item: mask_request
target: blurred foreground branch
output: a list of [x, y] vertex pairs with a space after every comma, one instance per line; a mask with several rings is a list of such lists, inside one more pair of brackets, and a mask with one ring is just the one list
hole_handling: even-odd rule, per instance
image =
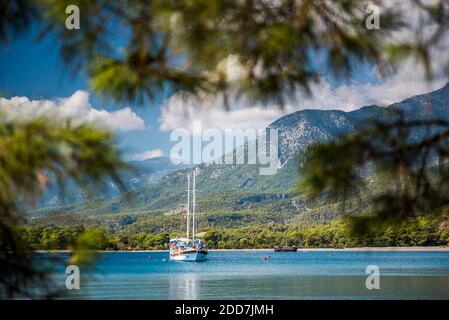
[[[70, 180], [75, 182], [87, 192], [97, 191], [106, 187], [106, 178], [111, 178], [118, 186], [124, 187], [119, 173], [127, 167], [121, 159], [119, 151], [115, 147], [115, 138], [110, 132], [87, 125], [74, 126], [68, 123], [59, 123], [43, 118], [25, 121], [10, 121], [0, 116], [0, 296], [13, 297], [17, 295], [26, 297], [51, 296], [56, 293], [49, 286], [49, 277], [48, 270], [35, 264], [29, 247], [27, 247], [18, 228], [24, 207], [34, 204], [54, 180], [62, 191], [65, 183]], [[35, 292], [34, 287], [45, 288], [40, 292]]]
[[[409, 218], [429, 214], [439, 215], [445, 206], [449, 205], [449, 121], [440, 119], [430, 120], [408, 119], [402, 112], [394, 111], [382, 120], [373, 120], [353, 133], [345, 135], [335, 141], [313, 145], [308, 148], [300, 170], [304, 177], [298, 187], [302, 191], [306, 190], [311, 198], [325, 197], [343, 203], [342, 210], [351, 217], [356, 229], [365, 232], [367, 227], [402, 223]], [[360, 211], [367, 212], [368, 216], [359, 216]]]
[[[208, 0], [185, 1], [159, 0], [77, 0], [36, 0], [32, 1], [10, 0], [0, 6], [0, 40], [5, 43], [35, 22], [42, 29], [41, 37], [52, 36], [59, 42], [61, 58], [75, 70], [82, 70], [88, 74], [94, 91], [117, 101], [133, 101], [156, 97], [163, 89], [187, 92], [199, 98], [210, 95], [222, 94], [225, 107], [230, 108], [230, 95], [237, 98], [243, 95], [254, 101], [270, 103], [283, 107], [287, 99], [294, 98], [298, 91], [309, 93], [312, 84], [320, 79], [324, 71], [340, 79], [353, 75], [362, 63], [368, 63], [384, 74], [411, 56], [422, 64], [429, 79], [433, 73], [431, 62], [435, 54], [432, 50], [442, 44], [449, 28], [449, 3], [444, 0], [426, 2], [411, 0], [397, 2], [386, 0], [283, 0], [279, 1], [231, 0], [212, 1]], [[68, 16], [65, 10], [68, 5], [78, 5], [80, 12], [80, 29], [67, 29], [65, 23]], [[380, 16], [380, 29], [367, 28], [368, 6], [378, 5]], [[420, 19], [413, 18], [417, 10]]]

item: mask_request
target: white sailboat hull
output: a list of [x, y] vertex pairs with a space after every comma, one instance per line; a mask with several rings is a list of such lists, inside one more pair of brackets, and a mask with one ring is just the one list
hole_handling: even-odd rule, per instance
[[190, 252], [188, 253], [184, 253], [170, 254], [170, 259], [176, 261], [203, 261], [206, 259], [207, 253], [208, 252]]

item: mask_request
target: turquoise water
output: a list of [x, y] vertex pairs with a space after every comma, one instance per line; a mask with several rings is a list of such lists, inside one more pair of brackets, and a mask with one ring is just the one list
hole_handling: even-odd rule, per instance
[[[235, 252], [210, 252], [208, 256], [209, 260], [204, 262], [181, 262], [161, 261], [168, 256], [165, 252], [151, 253], [138, 252], [134, 253], [117, 252], [101, 254], [94, 270], [90, 271], [87, 282], [84, 276], [79, 290], [70, 291], [66, 298], [99, 299], [449, 299], [449, 252], [410, 252], [354, 251], [328, 252], [322, 251], [287, 253], [233, 251]], [[380, 270], [380, 290], [366, 290], [365, 282], [368, 275], [365, 271], [368, 265], [377, 265]], [[63, 271], [57, 277], [60, 284], [64, 286], [65, 275]], [[82, 275], [86, 276], [86, 270], [81, 270]], [[270, 259], [263, 260], [268, 254]]]

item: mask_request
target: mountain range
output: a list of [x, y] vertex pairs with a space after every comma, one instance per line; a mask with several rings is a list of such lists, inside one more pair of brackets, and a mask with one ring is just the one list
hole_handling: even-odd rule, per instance
[[[331, 140], [342, 134], [349, 133], [370, 119], [380, 119], [385, 116], [385, 110], [391, 109], [400, 110], [407, 118], [433, 119], [438, 118], [449, 119], [449, 83], [440, 89], [429, 93], [415, 96], [385, 107], [371, 105], [349, 112], [334, 110], [302, 110], [284, 116], [270, 124], [268, 128], [277, 128], [279, 133], [279, 158], [281, 165], [276, 175], [266, 176], [259, 175], [259, 165], [232, 165], [202, 164], [195, 167], [197, 174], [197, 192], [199, 212], [198, 219], [201, 227], [216, 226], [233, 227], [257, 224], [276, 223], [288, 223], [311, 224], [327, 222], [339, 216], [334, 204], [318, 203], [309, 206], [299, 193], [294, 192], [299, 176], [297, 169], [298, 165], [298, 156], [310, 143]], [[138, 173], [125, 178], [129, 189], [125, 197], [114, 189], [100, 201], [81, 201], [83, 197], [78, 197], [76, 204], [67, 202], [56, 202], [42, 201], [40, 208], [30, 211], [30, 219], [36, 222], [47, 223], [63, 223], [80, 221], [101, 224], [110, 228], [133, 228], [137, 231], [147, 232], [172, 231], [180, 228], [183, 222], [179, 214], [181, 206], [186, 200], [186, 172], [190, 167], [177, 167], [171, 164], [168, 158], [157, 158], [135, 163]], [[122, 223], [123, 216], [132, 217], [132, 223]], [[73, 219], [73, 213], [80, 219]]]
[[[157, 157], [139, 161], [129, 161], [128, 165], [133, 169], [126, 172], [122, 176], [123, 181], [127, 189], [131, 190], [151, 185], [172, 172], [181, 169], [191, 167], [188, 165], [174, 165], [168, 157]], [[85, 202], [87, 199], [87, 195], [79, 188], [69, 181], [66, 186], [65, 190], [63, 194], [59, 192], [58, 187], [55, 183], [51, 183], [50, 187], [40, 200], [38, 205], [41, 207], [59, 205], [67, 205]], [[119, 187], [115, 185], [113, 181], [106, 182], [109, 186], [107, 190], [99, 196], [102, 199], [107, 199], [116, 196], [120, 196], [122, 191]]]

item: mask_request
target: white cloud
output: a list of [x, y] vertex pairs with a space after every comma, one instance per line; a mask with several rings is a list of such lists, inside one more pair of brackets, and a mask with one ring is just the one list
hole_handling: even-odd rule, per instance
[[148, 150], [138, 154], [134, 154], [131, 158], [133, 160], [141, 161], [149, 159], [163, 156], [163, 151], [160, 149], [155, 149], [153, 150]]
[[[202, 121], [204, 128], [230, 129], [235, 128], [264, 128], [273, 121], [288, 113], [304, 109], [337, 109], [347, 111], [355, 110], [363, 106], [375, 104], [381, 106], [386, 106], [418, 94], [426, 93], [444, 86], [448, 82], [447, 71], [449, 44], [449, 35], [447, 35], [433, 51], [431, 65], [434, 77], [432, 81], [427, 81], [424, 70], [414, 59], [407, 60], [396, 70], [391, 74], [382, 78], [375, 69], [372, 70], [377, 79], [376, 83], [354, 82], [334, 87], [323, 79], [319, 83], [312, 85], [312, 96], [306, 96], [298, 90], [296, 101], [290, 101], [286, 104], [284, 114], [275, 104], [266, 106], [257, 103], [253, 103], [244, 97], [238, 99], [231, 97], [232, 111], [225, 112], [222, 97], [213, 97], [206, 95], [199, 100], [188, 96], [184, 93], [176, 93], [168, 99], [163, 107], [160, 121], [160, 129], [166, 131], [178, 128], [191, 129], [192, 121]], [[237, 59], [231, 56], [218, 66], [227, 73], [229, 79], [237, 81], [241, 73]], [[401, 9], [405, 12], [409, 23], [419, 28], [419, 15], [416, 11], [410, 10], [409, 4]], [[399, 41], [410, 39], [410, 33], [399, 32], [394, 35], [394, 40]], [[435, 25], [427, 24], [421, 28], [424, 34], [428, 35]], [[394, 2], [390, 4], [398, 4], [402, 2]]]
[[201, 121], [203, 130], [213, 128], [222, 130], [239, 128], [243, 129], [252, 128], [264, 128], [275, 119], [283, 114], [278, 108], [264, 108], [257, 105], [252, 106], [248, 103], [246, 107], [240, 107], [228, 112], [224, 108], [220, 103], [220, 98], [208, 98], [199, 103], [194, 99], [189, 99], [183, 102], [179, 94], [174, 94], [162, 108], [160, 122], [160, 130], [167, 131], [179, 128], [183, 128], [191, 131], [193, 121]]
[[125, 131], [145, 129], [144, 120], [141, 118], [128, 107], [113, 112], [93, 108], [89, 101], [89, 92], [78, 90], [71, 96], [67, 98], [61, 98], [54, 100], [30, 100], [26, 97], [0, 98], [0, 111], [4, 113], [9, 119], [29, 119], [41, 116], [45, 116], [61, 120], [68, 119], [72, 119], [74, 123], [84, 123], [86, 122], [93, 123], [115, 130]]
[[299, 90], [295, 101], [288, 101], [283, 112], [275, 104], [267, 106], [250, 102], [244, 97], [232, 104], [233, 108], [230, 112], [225, 111], [220, 97], [208, 97], [199, 101], [191, 97], [185, 98], [178, 92], [168, 99], [162, 109], [160, 121], [160, 130], [167, 131], [179, 128], [191, 129], [192, 121], [201, 121], [204, 128], [228, 129], [239, 128], [264, 128], [272, 122], [286, 114], [305, 109], [317, 109], [326, 110], [335, 109], [347, 111], [351, 111], [367, 105], [375, 104], [381, 106], [385, 106], [405, 99], [414, 95], [426, 93], [444, 86], [447, 81], [445, 76], [437, 77], [429, 83], [421, 73], [417, 72], [416, 62], [408, 61], [396, 73], [384, 79], [379, 78], [379, 84], [354, 82], [350, 84], [333, 87], [324, 80], [312, 86], [312, 96], [302, 95]]

